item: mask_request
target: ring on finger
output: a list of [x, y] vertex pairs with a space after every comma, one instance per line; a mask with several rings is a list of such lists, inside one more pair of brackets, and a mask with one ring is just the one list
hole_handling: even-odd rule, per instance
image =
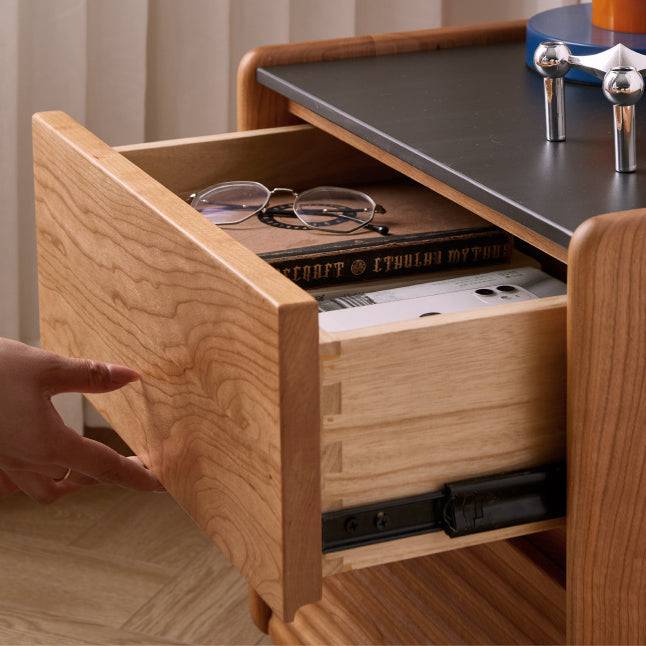
[[73, 469], [69, 468], [68, 468], [66, 472], [61, 478], [53, 479], [54, 483], [59, 483], [64, 481], [68, 479]]

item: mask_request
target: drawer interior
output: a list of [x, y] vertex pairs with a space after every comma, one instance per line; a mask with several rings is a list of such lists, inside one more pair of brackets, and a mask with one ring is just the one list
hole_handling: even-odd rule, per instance
[[[535, 466], [561, 459], [564, 454], [565, 402], [565, 297], [552, 298], [341, 333], [320, 332], [321, 379], [321, 485], [322, 511], [331, 511], [430, 492], [453, 480]], [[250, 178], [273, 185], [294, 185], [300, 189], [309, 185], [393, 182], [399, 175], [382, 165], [322, 136], [318, 131], [295, 128], [278, 147], [272, 144], [254, 152], [254, 159], [210, 157], [219, 147], [210, 140], [132, 149], [122, 152], [177, 193], [220, 181]], [[433, 195], [437, 209], [456, 208], [442, 197]], [[286, 150], [295, 151], [296, 168], [282, 158]], [[327, 560], [338, 569], [341, 556], [334, 555]], [[237, 165], [244, 166], [244, 176], [234, 173]], [[383, 560], [390, 547], [383, 546]], [[279, 149], [281, 159], [273, 159]]]
[[299, 191], [319, 185], [345, 185], [385, 181], [401, 177], [400, 174], [308, 124], [260, 131], [228, 134], [117, 147], [119, 152], [173, 193], [181, 195], [219, 182], [237, 180], [254, 180], [270, 187], [287, 186]]
[[[565, 297], [554, 297], [373, 327], [342, 333], [319, 332], [321, 427], [321, 500], [323, 512], [337, 510], [426, 493], [441, 488], [445, 482], [537, 466], [562, 459], [565, 451]], [[271, 186], [293, 186], [298, 189], [327, 184], [373, 186], [401, 179], [400, 174], [307, 126], [296, 126], [272, 142], [271, 138], [225, 156], [217, 137], [123, 148], [121, 152], [177, 194], [222, 181], [251, 178]], [[326, 573], [388, 561], [406, 555], [415, 556], [448, 547], [436, 537], [417, 538], [327, 555], [323, 560]], [[522, 251], [535, 255], [547, 271], [563, 278], [563, 266], [525, 245]], [[461, 209], [429, 190], [429, 198], [437, 209]]]

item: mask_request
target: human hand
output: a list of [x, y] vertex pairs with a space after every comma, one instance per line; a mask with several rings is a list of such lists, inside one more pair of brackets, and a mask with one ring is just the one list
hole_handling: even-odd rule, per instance
[[100, 393], [116, 390], [140, 378], [137, 372], [125, 367], [86, 360], [67, 358], [0, 337], [0, 495], [20, 490], [38, 501], [48, 503], [84, 485], [99, 482], [109, 483], [140, 490], [162, 490], [163, 488], [151, 472], [146, 469], [137, 458], [126, 458], [101, 443], [82, 437], [65, 425], [51, 401], [53, 395], [66, 392]]

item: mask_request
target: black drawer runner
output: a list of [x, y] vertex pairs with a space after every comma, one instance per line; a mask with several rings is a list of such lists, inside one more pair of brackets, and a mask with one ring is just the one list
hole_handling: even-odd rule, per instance
[[323, 549], [325, 553], [436, 531], [443, 531], [451, 537], [455, 537], [564, 516], [566, 509], [566, 471], [564, 462], [532, 469], [474, 478], [446, 484], [441, 490], [421, 495], [325, 513], [322, 517]]

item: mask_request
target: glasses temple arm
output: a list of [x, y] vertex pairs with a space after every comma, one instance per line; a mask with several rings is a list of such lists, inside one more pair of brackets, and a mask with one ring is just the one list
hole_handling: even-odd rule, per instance
[[363, 227], [378, 233], [385, 236], [389, 235], [389, 229], [387, 226], [383, 225], [374, 225], [370, 223], [368, 223]]
[[[385, 236], [389, 234], [389, 228], [384, 225], [375, 225], [371, 223], [365, 223], [362, 227]], [[273, 207], [270, 210], [277, 214], [285, 215], [291, 217], [297, 217], [292, 209], [285, 210], [278, 207]], [[338, 213], [336, 216], [359, 223], [363, 223], [360, 219], [352, 216], [347, 213]], [[386, 209], [382, 205], [376, 204], [373, 212], [381, 214], [386, 213]]]

